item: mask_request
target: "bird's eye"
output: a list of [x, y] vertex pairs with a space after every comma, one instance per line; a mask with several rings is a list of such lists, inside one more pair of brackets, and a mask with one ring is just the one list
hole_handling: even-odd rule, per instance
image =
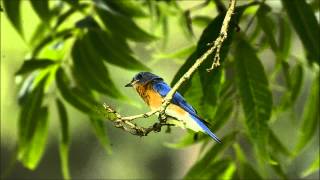
[[137, 77], [138, 80], [142, 79], [142, 75], [140, 74], [138, 74]]

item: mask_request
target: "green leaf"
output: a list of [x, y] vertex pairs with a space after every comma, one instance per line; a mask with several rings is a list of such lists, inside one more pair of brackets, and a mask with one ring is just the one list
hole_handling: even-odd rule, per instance
[[95, 108], [94, 108], [97, 103], [92, 103], [96, 101], [87, 93], [83, 92], [79, 90], [77, 91], [69, 87], [70, 83], [67, 76], [62, 68], [59, 68], [56, 73], [56, 83], [59, 90], [62, 96], [66, 101], [79, 110], [87, 114], [90, 114], [95, 113]]
[[281, 165], [281, 164], [278, 159], [275, 158], [275, 156], [271, 156], [272, 160], [277, 163], [272, 163], [271, 166], [274, 171], [278, 174], [281, 179], [285, 180], [289, 179], [288, 178], [285, 171], [284, 170]]
[[50, 15], [49, 2], [49, 0], [32, 0], [30, 1], [32, 6], [34, 10], [42, 21], [45, 23], [50, 23], [47, 21], [49, 21], [51, 13]]
[[114, 37], [105, 31], [98, 29], [94, 29], [96, 30], [90, 30], [87, 34], [87, 42], [93, 46], [95, 51], [107, 62], [111, 64], [113, 64], [123, 68], [135, 70], [148, 70], [148, 68], [136, 59], [131, 55], [131, 50], [126, 41]]
[[116, 1], [104, 0], [104, 3], [109, 7], [115, 11], [124, 15], [130, 18], [135, 17], [145, 17], [148, 15], [143, 11], [142, 4], [140, 1]]
[[193, 165], [186, 175], [185, 178], [187, 179], [191, 179], [198, 178], [198, 174], [201, 174], [204, 169], [204, 167], [206, 167], [215, 162], [213, 161], [218, 158], [219, 153], [223, 152], [227, 147], [232, 144], [234, 140], [237, 133], [238, 132], [233, 132], [223, 138], [221, 144], [215, 144], [197, 163]]
[[177, 149], [181, 148], [185, 148], [186, 147], [202, 141], [202, 140], [207, 139], [207, 135], [202, 133], [199, 133], [197, 139], [195, 139], [195, 133], [190, 133], [190, 132], [188, 133], [184, 136], [176, 143], [165, 143], [164, 145], [168, 147]]
[[319, 36], [320, 28], [318, 22], [312, 9], [310, 5], [308, 4], [307, 4], [306, 0], [282, 0], [282, 4], [284, 8], [287, 13], [289, 18], [303, 45], [307, 52], [307, 59], [308, 57], [310, 63], [315, 62], [319, 64], [320, 59], [319, 40]]
[[319, 86], [320, 78], [319, 71], [318, 71], [315, 78], [314, 78], [310, 92], [310, 94], [305, 106], [302, 119], [303, 119], [302, 124], [299, 131], [299, 135], [298, 142], [295, 149], [295, 153], [298, 154], [312, 139], [312, 138], [315, 134], [316, 133], [319, 122]]
[[29, 164], [30, 159], [29, 158], [29, 149], [33, 149], [31, 147], [31, 142], [35, 135], [37, 127], [39, 121], [44, 121], [42, 115], [39, 110], [41, 107], [42, 101], [44, 94], [44, 88], [46, 80], [46, 78], [44, 78], [36, 87], [25, 96], [25, 100], [23, 104], [22, 103], [21, 111], [19, 115], [18, 135], [19, 139], [18, 159], [27, 167], [32, 169], [36, 167], [37, 162], [30, 162], [33, 164]]
[[61, 138], [59, 146], [59, 150], [61, 165], [61, 169], [64, 179], [70, 179], [69, 166], [69, 125], [67, 113], [66, 109], [63, 103], [58, 99], [57, 98], [56, 102], [59, 114], [61, 131]]
[[74, 44], [72, 48], [72, 53], [71, 51], [72, 56], [75, 73], [82, 81], [82, 83], [87, 84], [87, 86], [93, 88], [99, 92], [107, 95], [114, 98], [122, 98], [123, 96], [115, 86], [112, 81], [110, 77], [109, 72], [102, 60], [94, 51], [91, 45], [88, 41], [86, 36], [81, 39], [77, 39]]
[[193, 45], [183, 48], [180, 49], [176, 51], [171, 53], [167, 53], [157, 54], [156, 53], [155, 58], [160, 59], [179, 59], [184, 58], [186, 57], [194, 51], [196, 47]]
[[38, 113], [39, 113], [36, 118], [32, 124], [33, 128], [32, 129], [31, 135], [32, 136], [25, 140], [27, 140], [27, 144], [24, 145], [23, 150], [24, 151], [19, 151], [19, 159], [25, 167], [30, 168], [28, 169], [34, 170], [38, 165], [44, 152], [46, 146], [48, 131], [48, 108], [46, 107], [42, 107], [39, 109], [37, 109]]
[[109, 9], [104, 9], [96, 8], [98, 15], [106, 27], [113, 33], [121, 37], [127, 38], [137, 42], [148, 42], [152, 41], [156, 39], [154, 36], [149, 34], [136, 25], [136, 23], [129, 18]]
[[246, 120], [245, 120], [249, 134], [254, 143], [258, 147], [261, 157], [268, 159], [268, 155], [266, 151], [267, 144], [268, 130], [268, 123], [267, 123], [270, 118], [272, 106], [272, 96], [271, 92], [268, 87], [268, 82], [263, 66], [258, 58], [254, 49], [250, 45], [246, 40], [240, 39], [237, 46], [235, 54], [237, 58], [235, 61], [236, 76], [237, 84], [241, 99], [241, 102], [243, 107]]
[[50, 59], [27, 59], [29, 60], [24, 60], [24, 61], [21, 67], [21, 68], [14, 74], [19, 75], [27, 73], [34, 71], [38, 69], [43, 69], [47, 67], [56, 63], [57, 62]]
[[269, 144], [273, 151], [273, 152], [277, 152], [282, 153], [282, 154], [287, 156], [291, 156], [291, 152], [288, 149], [288, 148], [283, 145], [283, 144], [270, 128], [269, 129]]
[[319, 153], [318, 151], [317, 156], [307, 169], [302, 172], [302, 177], [304, 177], [308, 176], [317, 171], [319, 171], [320, 167], [320, 160]]
[[278, 49], [279, 47], [279, 53], [281, 53], [281, 57], [284, 59], [287, 59], [290, 53], [290, 49], [292, 42], [291, 44], [292, 36], [292, 30], [288, 21], [288, 20], [281, 16], [279, 18], [279, 34], [278, 41], [279, 39], [279, 44]]
[[57, 30], [59, 26], [64, 22], [73, 14], [78, 11], [82, 11], [89, 6], [87, 5], [89, 4], [80, 4], [76, 6], [73, 6], [65, 12], [62, 14], [58, 16], [57, 20], [53, 29]]
[[111, 154], [112, 152], [111, 145], [109, 140], [107, 136], [104, 124], [104, 121], [100, 119], [94, 118], [90, 118], [91, 126], [92, 126], [95, 133], [95, 134], [99, 140], [99, 141], [108, 154]]
[[202, 167], [202, 170], [200, 171], [194, 176], [188, 177], [190, 176], [186, 176], [185, 179], [214, 179], [217, 177], [221, 176], [231, 163], [232, 161], [228, 159], [222, 159]]
[[40, 42], [36, 45], [34, 46], [31, 57], [36, 57], [41, 50], [47, 45], [55, 40], [56, 40], [60, 39], [65, 41], [66, 40], [71, 37], [72, 37], [72, 34], [73, 28], [69, 29], [66, 29], [58, 32], [53, 35], [51, 34], [46, 37]]
[[179, 24], [181, 29], [185, 36], [188, 40], [194, 38], [194, 34], [192, 26], [192, 23], [190, 15], [190, 11], [188, 10], [184, 12], [181, 12], [181, 14], [179, 18]]
[[23, 37], [23, 30], [21, 22], [21, 17], [20, 8], [21, 0], [3, 0], [4, 10], [5, 11], [7, 16], [9, 20], [12, 24], [13, 26], [22, 37]]
[[200, 27], [206, 27], [212, 20], [212, 18], [207, 16], [194, 16], [192, 19], [192, 24], [196, 25]]
[[275, 26], [273, 20], [268, 16], [268, 12], [272, 11], [271, 10], [271, 8], [265, 4], [261, 4], [260, 7], [257, 12], [257, 17], [259, 26], [261, 27], [269, 43], [272, 50], [273, 51], [277, 54], [279, 50], [274, 34]]
[[240, 179], [250, 179], [259, 180], [263, 178], [259, 175], [259, 174], [247, 161], [246, 157], [244, 153], [239, 145], [240, 144], [235, 143], [233, 146], [234, 150], [236, 154], [237, 159], [239, 162], [239, 164], [237, 170], [238, 175]]

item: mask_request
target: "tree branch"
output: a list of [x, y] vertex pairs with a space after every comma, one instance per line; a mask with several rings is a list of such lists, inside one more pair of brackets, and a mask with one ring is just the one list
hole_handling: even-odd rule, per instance
[[[147, 136], [151, 131], [159, 132], [162, 126], [174, 126], [171, 124], [166, 123], [166, 115], [165, 111], [172, 99], [174, 94], [183, 83], [188, 80], [191, 76], [206, 59], [208, 56], [216, 50], [212, 66], [206, 71], [210, 71], [219, 66], [220, 66], [220, 50], [224, 41], [227, 37], [227, 33], [230, 21], [234, 11], [236, 3], [236, 0], [230, 0], [229, 6], [227, 11], [221, 28], [220, 33], [216, 40], [212, 43], [210, 43], [214, 45], [210, 49], [205, 52], [201, 57], [199, 57], [189, 70], [184, 74], [172, 88], [165, 97], [162, 103], [162, 106], [158, 109], [141, 114], [131, 116], [123, 117], [113, 109], [109, 106], [105, 104], [103, 105], [105, 110], [109, 113], [113, 114], [115, 116], [111, 119], [114, 123], [115, 127], [120, 128], [134, 135], [143, 136]], [[140, 118], [147, 118], [157, 113], [159, 114], [159, 123], [155, 123], [154, 125], [147, 128], [140, 127], [130, 121]]]

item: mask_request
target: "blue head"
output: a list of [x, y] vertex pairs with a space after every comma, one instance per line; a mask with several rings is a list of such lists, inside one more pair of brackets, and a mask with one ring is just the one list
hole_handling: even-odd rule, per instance
[[164, 80], [160, 77], [156, 75], [149, 72], [141, 72], [137, 74], [133, 77], [133, 78], [131, 82], [124, 86], [127, 87], [131, 87], [135, 85], [136, 84], [145, 85], [149, 83], [149, 82], [156, 81], [160, 81]]

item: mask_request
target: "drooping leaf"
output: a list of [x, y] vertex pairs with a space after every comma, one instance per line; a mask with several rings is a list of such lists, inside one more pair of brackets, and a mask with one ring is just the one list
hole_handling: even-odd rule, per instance
[[249, 134], [255, 145], [257, 146], [260, 153], [261, 157], [268, 159], [268, 154], [266, 151], [268, 132], [268, 125], [267, 123], [270, 118], [272, 106], [272, 95], [270, 90], [268, 86], [268, 82], [263, 66], [260, 61], [255, 52], [255, 51], [246, 40], [242, 39], [238, 42], [235, 54], [237, 58], [235, 61], [236, 76], [237, 84], [245, 116], [245, 120]]
[[49, 20], [51, 15], [50, 13], [49, 4], [49, 0], [32, 0], [30, 1], [32, 6], [34, 10], [42, 21], [45, 23], [50, 23], [48, 22]]
[[289, 56], [290, 52], [290, 50], [292, 39], [292, 30], [289, 24], [288, 20], [281, 16], [279, 18], [279, 33], [278, 40], [279, 44], [278, 49], [279, 47], [279, 53], [281, 53], [281, 57], [285, 60]]
[[320, 167], [320, 160], [319, 153], [317, 153], [317, 156], [307, 169], [303, 171], [301, 176], [304, 177], [305, 177], [317, 171], [319, 171]]
[[[35, 168], [38, 162], [39, 158], [30, 156], [33, 153], [32, 148], [32, 143], [35, 143], [32, 138], [37, 138], [35, 130], [39, 128], [39, 134], [45, 124], [41, 123], [46, 121], [44, 116], [40, 112], [42, 101], [44, 94], [44, 88], [46, 80], [47, 79], [43, 79], [35, 88], [26, 95], [25, 101], [22, 105], [21, 111], [19, 117], [19, 122], [18, 126], [19, 134], [18, 133], [19, 140], [18, 159], [27, 167], [31, 169]], [[39, 151], [41, 148], [39, 146]]]
[[12, 24], [13, 26], [22, 37], [23, 37], [23, 30], [21, 22], [21, 15], [20, 8], [21, 0], [3, 0], [4, 10], [9, 20]]
[[276, 157], [272, 155], [271, 157], [274, 162], [277, 162], [272, 164], [271, 165], [272, 169], [276, 172], [281, 179], [285, 180], [289, 179], [288, 178], [285, 171], [284, 170], [281, 164], [277, 158], [274, 158]]
[[93, 132], [94, 130], [95, 134], [99, 140], [100, 143], [108, 154], [110, 154], [112, 153], [111, 146], [110, 142], [107, 136], [104, 123], [105, 122], [100, 119], [94, 118], [90, 118], [91, 125], [93, 128]]
[[257, 17], [259, 26], [261, 27], [269, 43], [272, 50], [273, 51], [277, 54], [279, 50], [278, 47], [274, 34], [274, 29], [275, 31], [273, 20], [268, 16], [268, 12], [270, 12], [272, 8], [265, 4], [262, 4], [258, 10], [257, 13]]
[[311, 7], [306, 1], [307, 0], [282, 0], [282, 4], [284, 8], [287, 13], [289, 18], [303, 45], [307, 52], [307, 57], [310, 63], [315, 62], [319, 64], [320, 59], [319, 38], [320, 27], [313, 11]]
[[215, 162], [213, 161], [218, 158], [219, 153], [220, 153], [226, 149], [230, 144], [232, 144], [235, 138], [237, 132], [233, 132], [223, 138], [221, 144], [215, 144], [197, 163], [193, 165], [186, 175], [185, 178], [188, 179], [197, 178], [199, 173], [202, 173], [202, 169], [203, 171], [205, 166], [206, 167], [211, 164]]
[[98, 15], [106, 27], [113, 33], [118, 35], [118, 36], [130, 39], [134, 41], [141, 42], [147, 42], [155, 40], [156, 38], [143, 30], [133, 21], [129, 18], [109, 9], [104, 9], [96, 8]]
[[302, 119], [303, 119], [302, 124], [300, 128], [298, 142], [295, 149], [295, 153], [298, 154], [312, 139], [312, 138], [316, 132], [317, 128], [319, 124], [319, 88], [320, 76], [318, 71], [317, 74], [313, 81], [309, 96], [305, 106]]
[[99, 29], [94, 29], [96, 30], [90, 30], [87, 35], [88, 36], [87, 41], [93, 46], [95, 51], [107, 62], [111, 64], [113, 64], [123, 68], [137, 70], [147, 70], [148, 68], [136, 59], [131, 55], [131, 50], [125, 41], [117, 38], [115, 38], [106, 32]]
[[27, 139], [27, 145], [23, 152], [23, 154], [19, 154], [19, 159], [25, 167], [30, 168], [28, 169], [34, 170], [38, 165], [41, 159], [45, 149], [47, 140], [48, 130], [48, 108], [46, 107], [41, 107], [41, 108], [37, 110], [39, 114], [37, 115], [36, 119], [32, 125], [33, 126], [32, 131], [33, 131], [31, 137]]
[[82, 11], [83, 10], [87, 7], [88, 7], [88, 4], [80, 4], [76, 6], [73, 6], [68, 10], [62, 14], [58, 16], [58, 17], [53, 29], [57, 30], [59, 26], [65, 21], [73, 14], [78, 11]]
[[215, 162], [214, 162], [202, 167], [201, 171], [197, 172], [198, 173], [194, 176], [186, 176], [185, 179], [215, 179], [215, 178], [220, 176], [223, 174], [224, 170], [226, 170], [231, 163], [232, 161], [228, 159], [221, 159], [223, 160], [219, 160]]
[[181, 26], [182, 31], [185, 35], [185, 36], [188, 40], [193, 38], [194, 36], [193, 28], [192, 27], [192, 23], [190, 13], [190, 11], [188, 10], [184, 12], [181, 12], [181, 14], [179, 18], [180, 28]]
[[47, 67], [56, 63], [56, 61], [49, 59], [28, 59], [30, 60], [25, 60], [22, 65], [20, 69], [14, 74], [19, 75], [31, 72], [38, 69], [42, 69]]
[[61, 137], [59, 146], [59, 150], [61, 165], [61, 169], [64, 179], [70, 179], [69, 166], [69, 125], [67, 113], [66, 109], [63, 103], [58, 99], [57, 98], [56, 102], [59, 114], [60, 122], [61, 133]]
[[75, 23], [75, 26], [78, 28], [83, 28], [92, 29], [99, 28], [99, 27], [98, 23], [94, 20], [92, 16], [87, 16], [79, 20]]
[[109, 72], [102, 60], [94, 51], [91, 45], [87, 40], [87, 35], [81, 39], [77, 39], [74, 44], [72, 48], [72, 53], [71, 51], [73, 61], [74, 69], [76, 74], [82, 81], [85, 84], [89, 87], [93, 88], [99, 92], [115, 98], [122, 98], [122, 96], [118, 89], [114, 85], [110, 77]]
[[[59, 68], [56, 73], [56, 83], [59, 90], [62, 96], [66, 101], [79, 110], [87, 114], [95, 113], [95, 109], [94, 108], [97, 103], [92, 103], [95, 101], [88, 93], [84, 93], [80, 91], [80, 93], [76, 94], [71, 88], [69, 85], [70, 85], [70, 81], [62, 68]], [[89, 96], [90, 98], [87, 97]]]

